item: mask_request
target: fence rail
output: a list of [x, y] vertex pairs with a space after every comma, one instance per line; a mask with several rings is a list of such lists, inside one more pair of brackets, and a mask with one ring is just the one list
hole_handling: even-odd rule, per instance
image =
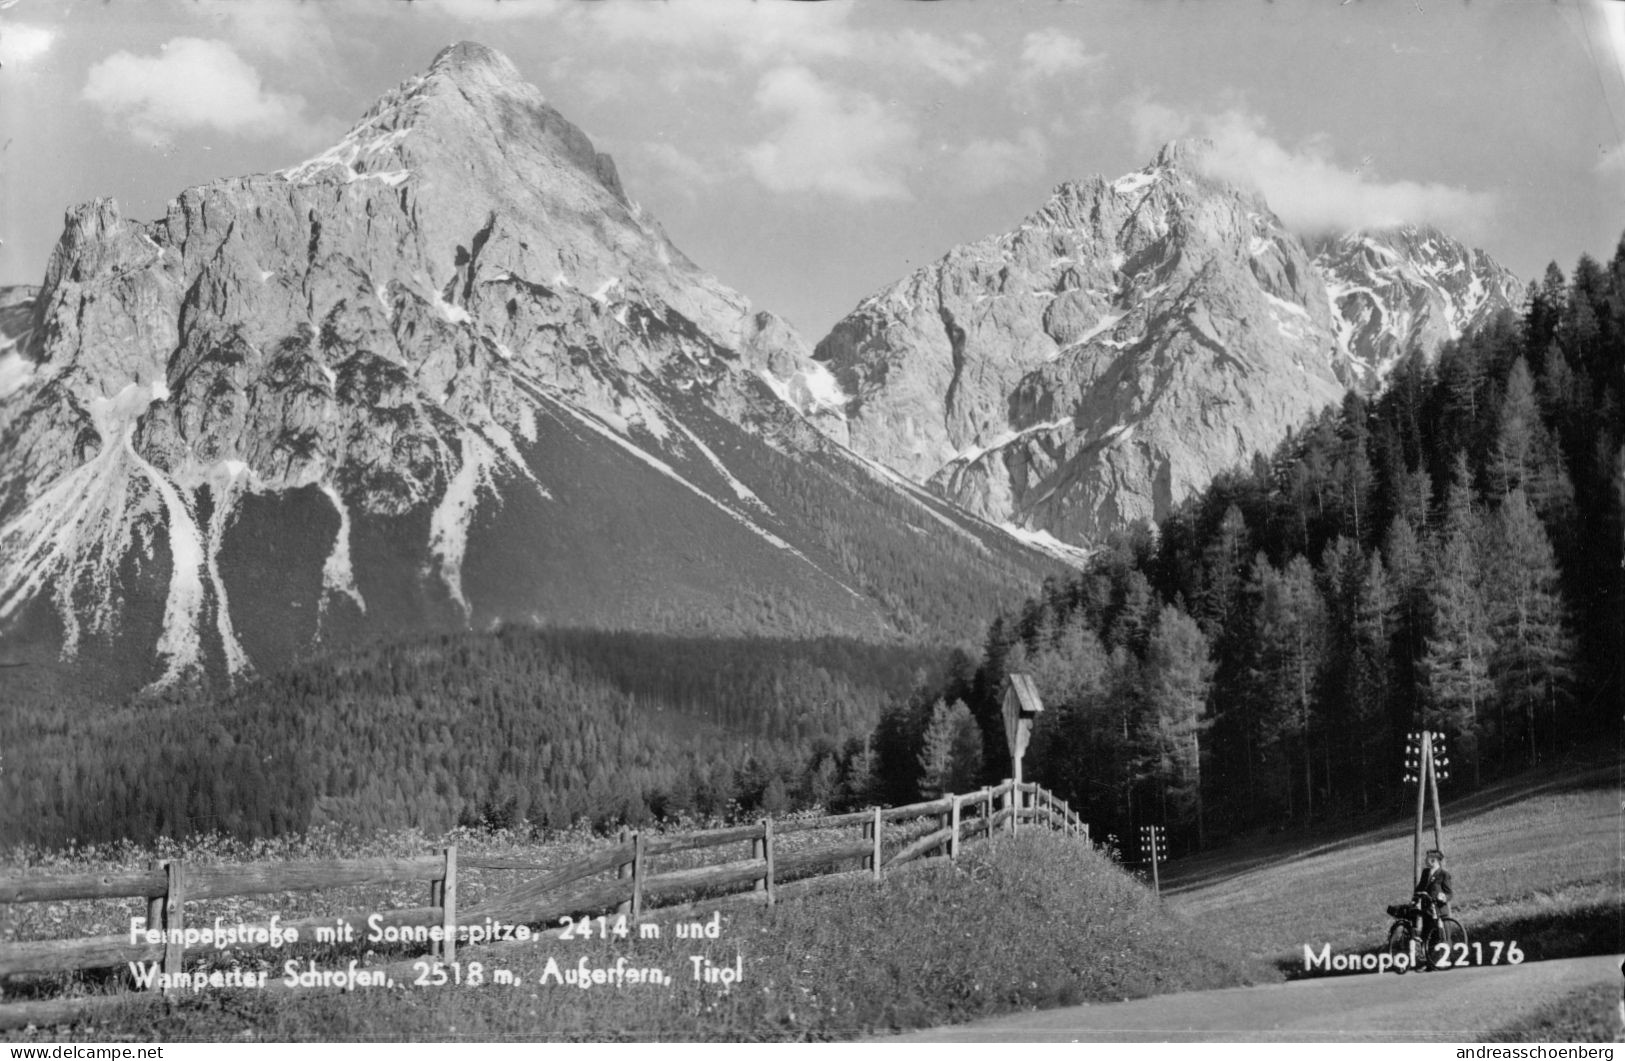
[[[751, 825], [669, 836], [625, 832], [615, 845], [552, 868], [524, 859], [460, 855], [452, 846], [435, 856], [202, 867], [179, 860], [153, 863], [147, 870], [45, 877], [0, 875], [0, 903], [21, 903], [126, 898], [146, 900], [144, 928], [164, 930], [160, 943], [138, 937], [145, 930], [104, 937], [20, 942], [0, 946], [0, 979], [156, 962], [164, 975], [182, 972], [186, 958], [186, 904], [202, 900], [365, 885], [429, 884], [429, 905], [229, 926], [249, 938], [238, 946], [266, 945], [277, 934], [297, 933], [297, 944], [345, 939], [376, 927], [431, 929], [428, 956], [450, 963], [455, 958], [459, 925], [479, 925], [489, 919], [514, 925], [553, 926], [564, 916], [621, 913], [635, 920], [647, 916], [651, 898], [722, 892], [700, 900], [657, 907], [665, 914], [744, 902], [773, 904], [781, 894], [797, 894], [828, 880], [864, 875], [879, 881], [886, 872], [936, 852], [955, 859], [964, 841], [1035, 824], [1089, 840], [1087, 826], [1067, 804], [1036, 784], [1002, 785], [898, 807], [781, 821], [768, 818]], [[122, 994], [0, 1004], [0, 1028], [70, 1021], [132, 994]], [[540, 875], [467, 908], [458, 908], [459, 876], [465, 871], [517, 871], [538, 870]], [[710, 865], [652, 870], [651, 858], [749, 843], [749, 855]], [[862, 840], [781, 852], [776, 841], [784, 835], [861, 827]], [[892, 836], [897, 849], [886, 852], [887, 825], [934, 818], [936, 827], [919, 836]], [[410, 976], [411, 960], [379, 968]]]

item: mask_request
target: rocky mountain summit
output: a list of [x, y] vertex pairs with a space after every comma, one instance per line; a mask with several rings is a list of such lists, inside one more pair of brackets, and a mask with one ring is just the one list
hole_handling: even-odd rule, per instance
[[1393, 229], [1353, 232], [1326, 241], [1315, 253], [1314, 264], [1324, 281], [1332, 304], [1337, 336], [1339, 377], [1346, 385], [1368, 391], [1377, 389], [1395, 364], [1412, 351], [1431, 356], [1444, 343], [1485, 322], [1503, 310], [1519, 310], [1525, 293], [1517, 278], [1481, 250], [1469, 248], [1430, 226], [1401, 226]]
[[1272, 447], [1289, 427], [1342, 393], [1332, 367], [1336, 336], [1329, 303], [1301, 242], [1285, 229], [1263, 201], [1203, 175], [1198, 144], [1172, 144], [1143, 170], [1118, 179], [1067, 183], [1013, 231], [961, 247], [861, 303], [815, 350], [851, 398], [846, 409], [851, 445], [988, 519], [1041, 530], [1071, 542], [1089, 542], [1133, 519], [1154, 519], [1220, 471]]
[[1411, 349], [1430, 349], [1505, 304], [1516, 283], [1489, 259], [1427, 229], [1355, 235], [1331, 244], [1314, 260], [1299, 237], [1285, 229], [1263, 200], [1206, 174], [1203, 141], [1168, 144], [1143, 170], [1116, 179], [1066, 183], [1014, 230], [962, 246], [861, 302], [815, 349], [841, 386], [850, 446], [993, 522], [1087, 546], [1134, 519], [1157, 519], [1220, 472], [1272, 451], [1289, 430], [1354, 386], [1375, 387], [1395, 359]]
[[[105, 198], [71, 210], [39, 291], [0, 309], [8, 340], [0, 355], [0, 633], [9, 651], [42, 658], [112, 651], [125, 671], [160, 685], [290, 659], [323, 642], [515, 619], [635, 627], [832, 632], [887, 638], [921, 633], [925, 607], [886, 590], [876, 557], [900, 539], [964, 564], [965, 583], [988, 593], [1039, 578], [1049, 561], [832, 443], [779, 397], [817, 411], [834, 384], [790, 328], [695, 267], [624, 191], [615, 167], [497, 52], [467, 42], [444, 50], [428, 70], [385, 95], [333, 149], [280, 173], [226, 179], [184, 191], [155, 223], [133, 221]], [[855, 545], [834, 524], [843, 505], [883, 524]]]

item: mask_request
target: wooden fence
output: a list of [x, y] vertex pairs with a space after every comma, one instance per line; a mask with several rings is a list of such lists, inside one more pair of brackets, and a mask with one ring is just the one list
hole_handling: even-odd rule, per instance
[[[145, 928], [162, 930], [153, 942], [140, 930], [104, 937], [12, 943], [0, 946], [0, 979], [152, 963], [166, 976], [185, 970], [188, 904], [202, 900], [368, 885], [429, 884], [428, 906], [226, 926], [234, 935], [233, 951], [272, 946], [285, 955], [290, 934], [297, 934], [296, 946], [362, 939], [374, 928], [417, 930], [405, 934], [427, 938], [429, 958], [449, 963], [455, 959], [460, 924], [556, 925], [562, 917], [620, 913], [635, 922], [657, 907], [666, 916], [740, 903], [774, 903], [782, 895], [810, 890], [838, 875], [883, 878], [885, 872], [934, 853], [956, 858], [963, 842], [1032, 823], [1088, 840], [1088, 828], [1068, 805], [1036, 784], [1004, 785], [905, 806], [804, 819], [765, 819], [757, 824], [682, 834], [623, 833], [616, 845], [552, 868], [512, 858], [461, 857], [454, 846], [428, 857], [198, 867], [179, 859], [152, 863], [147, 870], [63, 876], [0, 876], [0, 904], [124, 898], [142, 900]], [[0, 1004], [0, 1028], [65, 1023], [129, 998], [161, 996], [163, 990]], [[529, 871], [541, 874], [466, 909], [458, 909], [459, 875], [465, 871]], [[701, 866], [657, 870], [653, 860], [681, 852], [716, 849], [749, 843], [750, 857]], [[861, 829], [861, 838], [780, 852], [779, 837], [811, 831]], [[366, 970], [408, 978], [419, 958]], [[266, 990], [307, 990], [285, 987], [280, 977], [265, 979]], [[212, 923], [195, 929], [195, 951]], [[154, 982], [176, 991], [175, 981], [154, 977]], [[930, 830], [917, 836], [922, 819]]]

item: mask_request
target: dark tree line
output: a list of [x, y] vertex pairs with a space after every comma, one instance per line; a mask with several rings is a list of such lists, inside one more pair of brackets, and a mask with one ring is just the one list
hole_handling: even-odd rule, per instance
[[908, 799], [921, 789], [918, 757], [933, 703], [963, 701], [982, 729], [985, 782], [1009, 771], [998, 701], [1006, 673], [1032, 673], [1048, 708], [1036, 726], [1025, 772], [1082, 807], [1100, 831], [1123, 835], [1144, 822], [1167, 823], [1182, 845], [1293, 821], [1302, 824], [1390, 807], [1401, 795], [1401, 754], [1408, 731], [1428, 727], [1451, 736], [1458, 782], [1470, 787], [1535, 765], [1564, 750], [1618, 730], [1625, 629], [1621, 547], [1625, 531], [1625, 243], [1608, 268], [1585, 256], [1567, 280], [1555, 266], [1529, 288], [1526, 307], [1444, 346], [1433, 362], [1414, 354], [1399, 362], [1374, 400], [1353, 394], [1290, 434], [1273, 455], [1221, 477], [1154, 528], [1138, 527], [1116, 538], [1077, 576], [1047, 580], [1040, 596], [991, 623], [979, 662], [960, 652], [883, 718], [876, 730], [881, 792]]
[[45, 692], [15, 696], [0, 717], [0, 844], [154, 839], [220, 832], [250, 838], [298, 831], [328, 820], [370, 829], [416, 826], [435, 832], [457, 825], [558, 829], [585, 821], [600, 828], [677, 818], [718, 819], [855, 803], [867, 797], [872, 769], [866, 738], [885, 704], [908, 689], [924, 653], [830, 638], [811, 640], [725, 639], [513, 627], [491, 634], [452, 635], [337, 654], [255, 680], [224, 697], [196, 691], [116, 707], [67, 701]]

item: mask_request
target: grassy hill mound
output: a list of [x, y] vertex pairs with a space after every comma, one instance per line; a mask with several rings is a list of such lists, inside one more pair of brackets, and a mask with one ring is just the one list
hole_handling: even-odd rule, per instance
[[[459, 950], [462, 966], [481, 961], [488, 982], [482, 986], [377, 990], [327, 996], [224, 991], [183, 998], [167, 1009], [140, 1004], [76, 1034], [168, 1040], [827, 1040], [976, 1019], [1026, 1009], [1240, 984], [1272, 974], [1203, 930], [1171, 914], [1121, 868], [1083, 844], [1047, 833], [968, 844], [957, 862], [930, 859], [877, 884], [853, 877], [836, 880], [815, 894], [722, 914], [717, 938], [679, 939], [674, 924], [662, 924], [662, 939], [590, 938]], [[558, 969], [614, 968], [621, 957], [630, 968], [659, 967], [672, 977], [671, 986], [542, 984], [552, 958]], [[694, 957], [714, 968], [740, 971], [735, 985], [693, 979]], [[521, 983], [491, 986], [491, 969], [507, 968]]]

